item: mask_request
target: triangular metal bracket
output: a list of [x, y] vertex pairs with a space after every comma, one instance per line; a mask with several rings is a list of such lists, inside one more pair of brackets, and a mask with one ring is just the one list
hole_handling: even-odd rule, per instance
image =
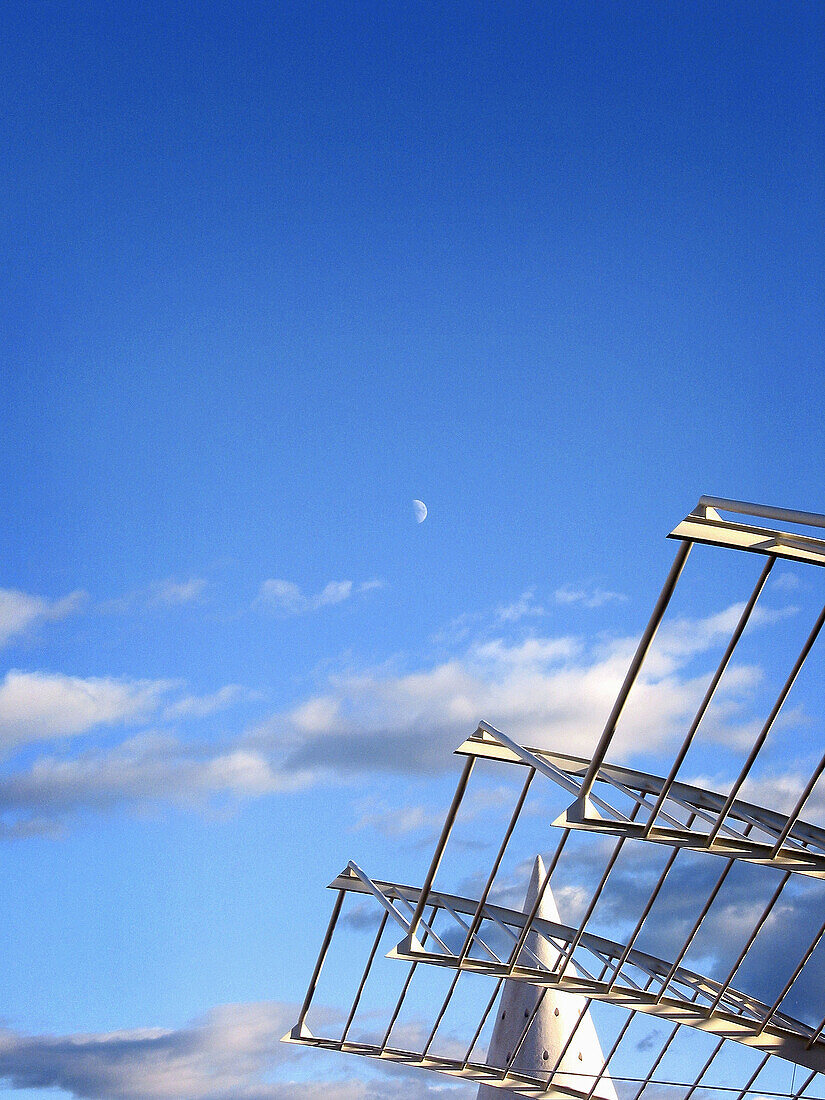
[[408, 957], [417, 953], [425, 953], [424, 948], [417, 936], [408, 934], [393, 948], [386, 955], [387, 958], [397, 958], [401, 956]]
[[604, 818], [595, 807], [591, 799], [588, 797], [584, 799], [578, 799], [553, 822], [553, 826], [562, 827], [579, 826], [577, 827], [598, 826], [604, 822]]
[[281, 1042], [300, 1042], [307, 1039], [314, 1039], [315, 1037], [305, 1023], [301, 1023], [294, 1026], [287, 1034], [282, 1037]]

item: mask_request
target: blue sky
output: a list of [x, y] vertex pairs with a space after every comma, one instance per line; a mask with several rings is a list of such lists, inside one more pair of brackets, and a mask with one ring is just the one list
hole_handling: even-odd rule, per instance
[[[823, 512], [823, 58], [825, 15], [817, 4], [157, 4], [5, 3], [0, 19], [2, 186], [0, 313], [3, 522], [0, 526], [0, 814], [5, 888], [0, 896], [0, 940], [6, 973], [0, 1011], [15, 1053], [0, 1061], [0, 1096], [176, 1096], [140, 1047], [126, 1077], [55, 1054], [56, 1037], [163, 1029], [171, 1051], [198, 1035], [186, 1096], [315, 1096], [274, 1046], [301, 996], [326, 917], [323, 887], [350, 858], [414, 882], [426, 866], [432, 829], [455, 782], [450, 750], [484, 718], [510, 732], [586, 753], [595, 743], [613, 691], [674, 553], [664, 537], [704, 492]], [[722, 636], [708, 622], [748, 593], [756, 565], [700, 556], [665, 663], [660, 739], [638, 745], [638, 761], [652, 767]], [[822, 583], [788, 568], [765, 595], [781, 639], [804, 638]], [[351, 1064], [319, 1062], [347, 1097], [367, 1096]], [[809, 714], [820, 700], [816, 672], [798, 687]], [[776, 749], [776, 770], [795, 767], [799, 745]], [[713, 749], [695, 759], [695, 775], [721, 764]], [[411, 500], [425, 500], [430, 516], [416, 525]], [[745, 726], [751, 715], [732, 704], [726, 720]], [[409, 809], [404, 829], [387, 812], [393, 803]], [[749, 665], [766, 665], [757, 630]], [[677, 635], [705, 639], [687, 654]], [[563, 719], [552, 701], [567, 690]], [[753, 696], [770, 698], [769, 675]]]

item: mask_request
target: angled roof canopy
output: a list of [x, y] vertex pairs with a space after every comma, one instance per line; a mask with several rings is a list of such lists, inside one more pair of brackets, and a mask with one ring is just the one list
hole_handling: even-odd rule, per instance
[[[825, 935], [823, 894], [817, 895], [821, 921], [814, 935], [788, 953], [778, 952], [771, 995], [749, 992], [742, 971], [755, 943], [770, 943], [774, 916], [800, 886], [814, 891], [825, 874], [825, 830], [803, 818], [825, 766], [825, 745], [810, 772], [799, 781], [790, 813], [755, 804], [741, 797], [756, 762], [825, 623], [825, 608], [818, 614], [747, 750], [742, 767], [725, 794], [680, 780], [680, 770], [778, 558], [825, 565], [825, 540], [806, 532], [825, 529], [825, 516], [703, 496], [694, 510], [668, 536], [680, 541], [676, 557], [592, 755], [586, 758], [522, 745], [485, 721], [456, 750], [466, 761], [422, 886], [373, 879], [352, 862], [329, 886], [337, 893], [332, 916], [298, 1020], [287, 1041], [422, 1067], [522, 1096], [582, 1100], [615, 1095], [636, 1100], [649, 1085], [681, 1085], [680, 1100], [688, 1100], [698, 1088], [735, 1097], [778, 1095], [766, 1082], [779, 1058], [802, 1070], [788, 1095], [809, 1100], [821, 1091], [815, 1079], [825, 1071], [825, 993], [798, 1019], [788, 1007]], [[662, 777], [609, 762], [608, 757], [624, 707], [643, 667], [693, 545], [697, 542], [761, 554], [767, 558], [696, 712]], [[475, 765], [480, 759], [525, 769], [523, 784], [479, 897], [471, 898], [437, 889], [435, 882]], [[328, 1038], [314, 1035], [308, 1021], [321, 970], [334, 941], [346, 898], [366, 897], [379, 917], [377, 931], [342, 1029]], [[536, 777], [571, 797], [565, 811], [545, 822], [558, 839], [544, 875], [525, 911], [493, 902], [496, 878]], [[751, 867], [772, 889], [765, 903], [741, 915], [741, 948], [721, 979], [685, 966], [686, 955], [708, 921], [717, 920], [726, 881], [736, 867]], [[625, 844], [669, 853], [651, 887], [639, 893], [630, 929], [617, 928], [615, 940], [596, 933], [589, 927]], [[683, 898], [680, 925], [688, 932], [668, 958], [640, 950], [637, 943], [681, 858], [714, 856], [708, 890], [698, 889]], [[593, 858], [601, 859], [599, 882], [584, 902], [577, 925], [548, 919], [543, 904], [570, 836], [593, 837]], [[381, 955], [407, 968], [399, 998], [388, 1007], [382, 1033], [352, 1039], [353, 1024], [373, 967]], [[560, 998], [573, 998], [575, 1017], [561, 1053], [530, 1066], [517, 1056], [552, 1003], [558, 1016]], [[408, 1031], [402, 1041], [397, 1025], [416, 973], [446, 970], [452, 973], [445, 999], [429, 1003], [429, 1019], [413, 1043]], [[502, 994], [514, 981], [535, 989], [513, 1049], [502, 1058], [496, 1042], [483, 1049], [494, 1006], [517, 1003]], [[488, 982], [463, 1048], [436, 1049], [452, 999], [465, 981]], [[569, 1048], [595, 1009], [620, 1015], [600, 1066], [571, 1067]], [[642, 1072], [625, 1073], [620, 1069], [637, 1020], [648, 1017], [667, 1025]], [[692, 1073], [677, 1082], [667, 1075], [668, 1058], [685, 1034], [712, 1045], [693, 1055]], [[713, 1072], [730, 1049], [742, 1051], [736, 1084], [713, 1084]], [[790, 532], [723, 518], [723, 512], [808, 529]], [[624, 1065], [643, 1065], [635, 1046]], [[602, 836], [616, 839], [605, 852]]]

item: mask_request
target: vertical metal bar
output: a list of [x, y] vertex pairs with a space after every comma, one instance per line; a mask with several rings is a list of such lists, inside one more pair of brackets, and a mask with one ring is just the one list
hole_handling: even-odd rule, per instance
[[[410, 966], [401, 992], [380, 1045], [380, 1052], [386, 1048], [390, 1035], [399, 1015], [413, 977], [416, 970], [419, 964], [418, 961], [413, 961]], [[430, 918], [430, 924], [435, 918], [438, 907], [433, 906]], [[422, 938], [422, 947], [426, 940], [427, 934], [425, 930], [425, 934]]]
[[678, 1022], [673, 1028], [663, 1045], [659, 1053], [650, 1068], [633, 1100], [639, 1100], [642, 1094], [651, 1082], [653, 1075], [663, 1059], [681, 1026]]
[[673, 764], [656, 801], [643, 833], [643, 838], [648, 836], [673, 784], [703, 718], [714, 696], [720, 681], [727, 667], [776, 560], [776, 556], [770, 555], [767, 560], [754, 589], [742, 612], [736, 627], [685, 738], [674, 760]]
[[504, 983], [505, 978], [500, 978], [497, 982], [493, 993], [481, 1018], [462, 1062], [461, 1069], [466, 1069], [469, 1062], [473, 1050], [476, 1044], [494, 1004]]
[[771, 1053], [766, 1053], [744, 1086], [733, 1100], [744, 1100], [744, 1098], [750, 1090], [760, 1073], [771, 1057]]
[[512, 973], [518, 962], [523, 946], [550, 882], [551, 877], [554, 872], [571, 832], [570, 828], [565, 828], [562, 833], [559, 843], [548, 867], [543, 881], [537, 893], [536, 899], [529, 913], [508, 961], [508, 973]]
[[388, 912], [384, 911], [365, 968], [340, 1039], [341, 1044], [345, 1041], [356, 1012], [383, 933], [389, 916]]
[[799, 674], [810, 651], [825, 622], [825, 605], [817, 619], [779, 695], [738, 776], [708, 837], [708, 846], [714, 842], [729, 811], [748, 775], [793, 685]]
[[589, 796], [601, 765], [604, 761], [610, 743], [630, 692], [660, 625], [692, 546], [690, 542], [683, 540], [680, 544], [677, 553], [646, 628], [641, 638], [623, 683], [583, 780], [578, 800], [582, 802]]
[[714, 1049], [682, 1100], [690, 1100], [694, 1093], [698, 1087], [701, 1080], [722, 1048], [726, 1040], [723, 1036]]
[[466, 760], [438, 842], [414, 912], [411, 919], [409, 935], [411, 939], [416, 935], [419, 923], [427, 903], [427, 898], [439, 867], [475, 762], [475, 757], [469, 756]]
[[753, 944], [758, 934], [768, 917], [785, 886], [791, 877], [792, 872], [788, 871], [783, 876], [755, 925], [746, 943], [742, 949], [732, 968], [723, 982], [714, 1000], [706, 1012], [709, 1017], [715, 1010], [725, 994]]
[[796, 804], [788, 817], [785, 825], [781, 831], [772, 850], [769, 858], [775, 858], [797, 822], [801, 813], [817, 782], [825, 769], [825, 755], [823, 755], [808, 781]]
[[[563, 975], [575, 952], [584, 934], [586, 926], [597, 904], [606, 883], [617, 861], [626, 840], [626, 836], [621, 836], [618, 840], [580, 923], [578, 930], [565, 951], [560, 952], [551, 972]], [[639, 807], [635, 805], [630, 817], [630, 821], [634, 819]]]
[[654, 1003], [660, 1003], [665, 994], [667, 987], [685, 956], [703, 921], [726, 879], [736, 860], [731, 858], [726, 861], [725, 866], [691, 930], [684, 944], [663, 981], [659, 992]]
[[806, 1045], [806, 1049], [810, 1049], [820, 1038], [825, 1027], [825, 1018], [824, 1016], [818, 1026]]
[[462, 973], [461, 969], [456, 969], [455, 973], [448, 990], [447, 994], [437, 1015], [435, 1021], [428, 1038], [421, 1052], [421, 1057], [424, 1058], [427, 1054], [446, 1011]]
[[525, 782], [496, 857], [479, 901], [465, 941], [460, 953], [457, 966], [461, 966], [472, 948], [472, 941], [482, 922], [482, 913], [505, 852], [521, 812], [531, 784], [536, 772], [535, 768], [530, 768]]
[[825, 923], [823, 923], [797, 966], [779, 996], [768, 1011], [755, 1035], [761, 1035], [785, 997], [799, 976], [825, 933]]
[[601, 1082], [611, 1060], [615, 1054], [629, 1027], [633, 1019], [633, 1013], [630, 1013], [620, 1031], [603, 1062], [602, 1068], [596, 1076], [592, 1085], [587, 1095], [586, 1100], [591, 1100], [598, 1086]]
[[296, 1025], [296, 1029], [300, 1029], [303, 1025], [311, 1003], [329, 948], [336, 923], [341, 912], [345, 891], [339, 890], [336, 898], [323, 942], [309, 983], [304, 1001], [302, 1005]]
[[[622, 953], [614, 967], [614, 971], [608, 983], [606, 992], [610, 992], [618, 978], [622, 968], [634, 946], [643, 925], [675, 861], [680, 849], [676, 847], [673, 848], [665, 866], [652, 892]], [[695, 815], [691, 815], [688, 821], [688, 829], [692, 820]]]
[[818, 1071], [815, 1070], [810, 1073], [801, 1086], [792, 1096], [791, 1100], [798, 1100], [802, 1093], [805, 1091], [816, 1075]]

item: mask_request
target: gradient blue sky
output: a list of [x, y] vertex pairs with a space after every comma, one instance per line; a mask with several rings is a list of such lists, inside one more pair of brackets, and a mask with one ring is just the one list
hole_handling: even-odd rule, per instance
[[[664, 536], [705, 492], [824, 512], [823, 183], [825, 9], [816, 3], [193, 4], [45, 2], [4, 4], [0, 18], [2, 477], [4, 515], [0, 530], [0, 814], [5, 888], [0, 896], [1, 1015], [16, 1053], [0, 1060], [0, 1096], [178, 1096], [135, 1067], [136, 1084], [60, 1060], [44, 1037], [162, 1028], [174, 1036], [212, 1011], [210, 1039], [220, 1049], [228, 1003], [262, 1043], [214, 1081], [202, 1064], [188, 1097], [303, 1096], [269, 1040], [285, 1029], [326, 920], [324, 886], [350, 857], [411, 881], [427, 863], [427, 823], [446, 804], [455, 774], [449, 751], [481, 719], [576, 750], [591, 747], [627, 646], [643, 623], [673, 554]], [[700, 564], [694, 617], [722, 611], [749, 589], [727, 590], [728, 572]], [[548, 698], [563, 673], [581, 694], [596, 676], [606, 695], [585, 700], [566, 733]], [[788, 575], [767, 595], [788, 637], [808, 621], [788, 608], [817, 582]], [[410, 808], [409, 833], [393, 836], [385, 811], [392, 800]], [[414, 496], [431, 510], [424, 525], [413, 522]]]

